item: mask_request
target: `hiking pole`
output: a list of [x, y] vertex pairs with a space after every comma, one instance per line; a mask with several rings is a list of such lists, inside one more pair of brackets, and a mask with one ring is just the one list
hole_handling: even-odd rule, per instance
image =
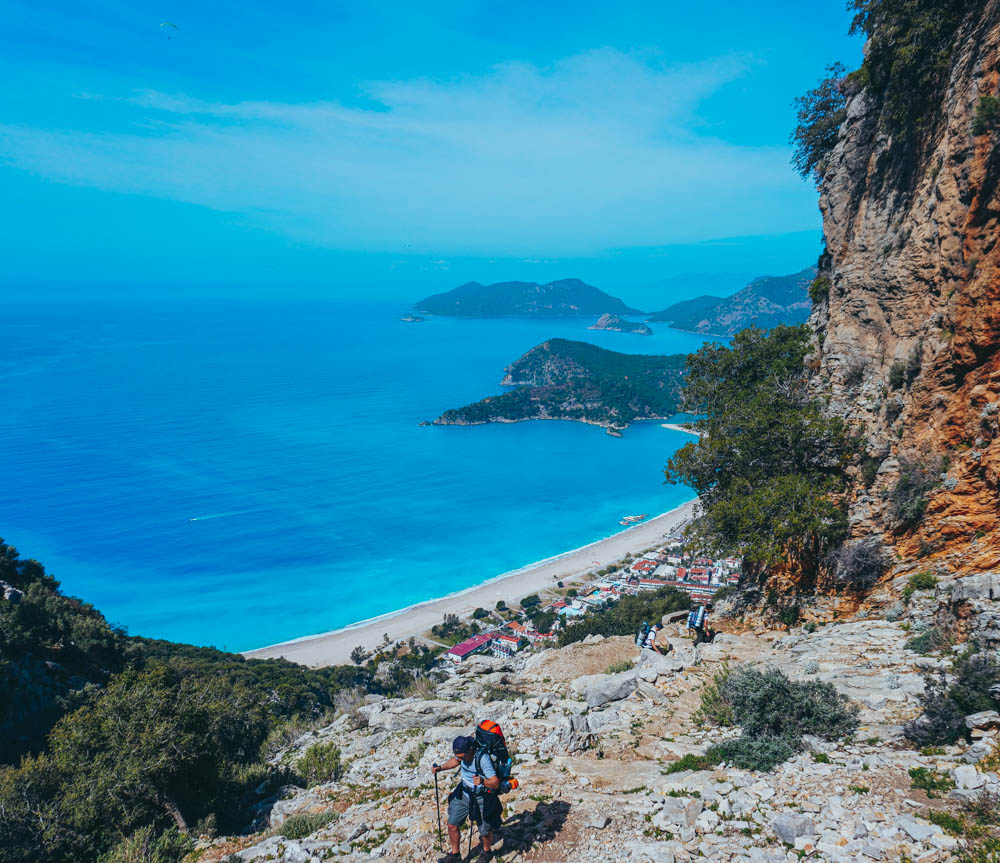
[[[436, 768], [434, 773], [435, 791], [435, 796], [437, 812], [437, 834], [438, 850], [443, 851], [442, 835], [441, 830], [441, 815], [439, 793], [437, 769]], [[432, 767], [438, 768], [439, 765], [435, 763]]]

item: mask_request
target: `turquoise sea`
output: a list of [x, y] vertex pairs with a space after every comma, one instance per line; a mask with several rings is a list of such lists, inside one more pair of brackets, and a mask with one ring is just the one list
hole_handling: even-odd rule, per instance
[[658, 327], [653, 337], [589, 331], [590, 320], [467, 320], [436, 318], [417, 324], [400, 322], [401, 304], [260, 300], [233, 302], [119, 301], [8, 304], [0, 327], [0, 534], [24, 555], [40, 559], [68, 592], [86, 599], [133, 633], [241, 650], [333, 629], [457, 590], [614, 533], [623, 514], [663, 512], [694, 496], [688, 488], [664, 486], [661, 467], [687, 436], [644, 422], [615, 440], [599, 428], [568, 422], [538, 422], [476, 427], [419, 427], [445, 410], [498, 391], [504, 365], [548, 337], [577, 338], [624, 352], [685, 353], [700, 347], [704, 337]]

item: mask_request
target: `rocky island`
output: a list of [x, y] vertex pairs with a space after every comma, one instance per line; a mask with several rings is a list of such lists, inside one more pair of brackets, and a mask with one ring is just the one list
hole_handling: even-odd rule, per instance
[[783, 276], [765, 276], [755, 279], [731, 297], [717, 297], [706, 295], [674, 304], [648, 317], [650, 322], [665, 321], [675, 328], [708, 334], [731, 336], [750, 325], [766, 329], [782, 324], [793, 325], [806, 322], [811, 310], [809, 286], [818, 273], [816, 267], [809, 267], [797, 273]]
[[484, 285], [477, 282], [468, 282], [448, 292], [432, 295], [415, 304], [415, 310], [433, 314], [464, 317], [591, 317], [609, 312], [619, 314], [643, 314], [637, 310], [630, 308], [621, 299], [611, 296], [579, 279], [571, 278], [540, 284], [531, 282], [513, 281]]
[[581, 342], [561, 339], [552, 339], [534, 347], [507, 368], [500, 384], [517, 388], [513, 391], [489, 397], [461, 408], [447, 411], [433, 422], [438, 425], [470, 425], [494, 422], [514, 422], [533, 419], [555, 419], [572, 420], [598, 425], [612, 430], [623, 429], [637, 419], [666, 419], [678, 412], [685, 355], [658, 356], [623, 354]]
[[588, 328], [592, 330], [604, 330], [637, 334], [640, 335], [653, 335], [653, 330], [645, 324], [625, 320], [616, 315], [605, 313], [598, 319], [596, 323]]

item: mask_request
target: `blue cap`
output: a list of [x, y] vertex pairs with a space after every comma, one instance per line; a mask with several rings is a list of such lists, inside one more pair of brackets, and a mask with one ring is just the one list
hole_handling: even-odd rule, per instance
[[470, 736], [457, 736], [453, 742], [453, 752], [457, 755], [465, 754], [473, 748], [474, 744], [474, 739]]

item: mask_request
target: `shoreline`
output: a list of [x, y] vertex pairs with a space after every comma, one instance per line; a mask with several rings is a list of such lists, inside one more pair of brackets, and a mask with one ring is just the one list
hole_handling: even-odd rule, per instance
[[697, 504], [695, 499], [641, 523], [585, 545], [498, 575], [470, 587], [324, 633], [305, 636], [276, 644], [241, 652], [248, 658], [282, 658], [313, 667], [350, 664], [350, 651], [359, 644], [370, 650], [382, 642], [383, 633], [387, 633], [393, 642], [418, 637], [442, 620], [444, 614], [467, 615], [477, 607], [492, 608], [498, 600], [516, 602], [520, 597], [552, 587], [560, 580], [566, 583], [576, 581], [594, 569], [604, 567], [631, 552], [641, 551], [676, 530], [690, 519]]

